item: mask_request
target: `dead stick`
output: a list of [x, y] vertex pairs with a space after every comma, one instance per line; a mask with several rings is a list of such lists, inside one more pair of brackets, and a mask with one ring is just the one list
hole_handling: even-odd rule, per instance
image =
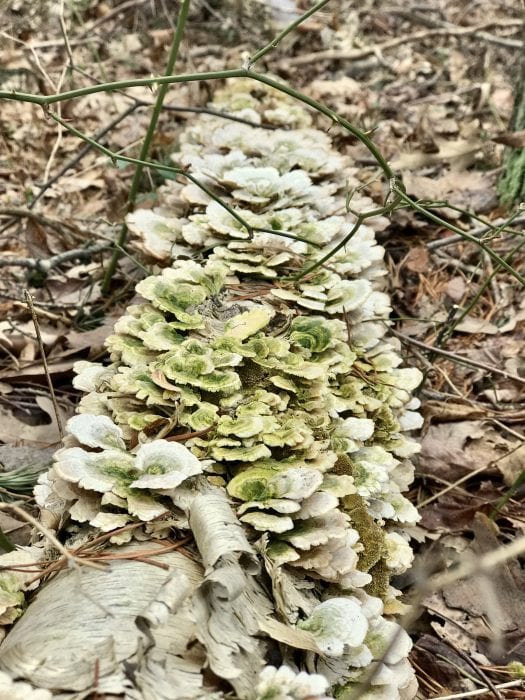
[[10, 510], [14, 512], [21, 518], [35, 527], [45, 538], [49, 540], [62, 555], [70, 566], [76, 567], [79, 563], [97, 569], [105, 571], [107, 569], [98, 563], [87, 560], [83, 560], [76, 557], [69, 551], [64, 546], [49, 529], [23, 509], [13, 504], [6, 504], [0, 503], [0, 510]]
[[89, 259], [96, 254], [112, 247], [111, 243], [99, 243], [89, 247], [78, 248], [78, 249], [66, 251], [46, 259], [15, 257], [0, 258], [0, 267], [23, 267], [38, 270], [43, 273], [46, 274], [53, 268], [67, 261], [77, 259]]
[[504, 377], [525, 385], [525, 379], [517, 375], [481, 362], [474, 360], [468, 358], [419, 341], [392, 329], [390, 330], [393, 334], [405, 342], [448, 358], [458, 363], [464, 364], [490, 372]]
[[[418, 31], [408, 35], [393, 38], [374, 46], [347, 51], [330, 49], [287, 58], [281, 65], [285, 69], [290, 66], [296, 66], [324, 60], [359, 60], [386, 50], [392, 49], [404, 44], [423, 40], [437, 36], [466, 36], [476, 34], [487, 28], [494, 26], [511, 27], [520, 25], [522, 20], [510, 20], [502, 22], [490, 21], [477, 26], [465, 27], [455, 27], [457, 26], [435, 28]], [[521, 47], [521, 42], [517, 42], [515, 47]]]
[[40, 351], [45, 374], [49, 389], [57, 423], [59, 434], [62, 442], [64, 437], [64, 433], [60, 415], [59, 412], [59, 408], [49, 370], [44, 347], [40, 331], [38, 319], [34, 308], [32, 296], [26, 288], [24, 291], [24, 296], [31, 314]]

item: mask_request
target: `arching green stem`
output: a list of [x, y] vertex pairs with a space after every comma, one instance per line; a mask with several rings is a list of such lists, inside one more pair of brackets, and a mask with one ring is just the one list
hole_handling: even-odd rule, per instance
[[[143, 161], [147, 159], [161, 112], [166, 93], [169, 88], [169, 84], [160, 85], [149, 123], [139, 155], [139, 160]], [[174, 35], [166, 67], [166, 75], [172, 74], [182, 39], [190, 5], [190, 0], [183, 0], [180, 10]], [[102, 291], [105, 295], [109, 290], [116, 267], [121, 254], [119, 247], [123, 247], [126, 241], [128, 229], [125, 221], [121, 227], [120, 233], [102, 284]], [[142, 163], [137, 163], [132, 181], [129, 189], [127, 206], [128, 212], [133, 208], [138, 194], [144, 166]]]

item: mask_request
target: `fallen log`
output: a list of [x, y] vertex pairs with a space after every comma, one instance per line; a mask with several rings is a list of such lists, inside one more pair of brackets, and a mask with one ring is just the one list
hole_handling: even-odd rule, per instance
[[[4, 626], [15, 623], [0, 647], [0, 683], [25, 699], [111, 697], [135, 699], [216, 698], [346, 698], [367, 679], [361, 698], [410, 700], [415, 694], [414, 674], [408, 662], [410, 637], [390, 618], [404, 608], [389, 580], [411, 565], [409, 530], [419, 516], [404, 494], [414, 477], [410, 458], [419, 448], [405, 433], [421, 426], [413, 391], [422, 379], [418, 369], [402, 367], [399, 342], [388, 334], [390, 301], [382, 289], [386, 268], [372, 228], [363, 224], [326, 264], [300, 278], [300, 273], [343, 240], [356, 218], [347, 208], [348, 192], [358, 185], [352, 163], [333, 149], [327, 134], [312, 128], [309, 114], [282, 94], [242, 80], [217, 91], [213, 108], [277, 127], [271, 131], [203, 115], [184, 131], [175, 157], [184, 174], [160, 188], [157, 208], [132, 212], [127, 221], [139, 251], [165, 267], [136, 286], [141, 300], [129, 307], [107, 340], [111, 364], [77, 362], [74, 385], [84, 392], [78, 415], [69, 421], [66, 443], [35, 490], [44, 523], [68, 550], [58, 570], [56, 545], [47, 540], [0, 558]], [[355, 190], [352, 209], [373, 209], [372, 201]]]

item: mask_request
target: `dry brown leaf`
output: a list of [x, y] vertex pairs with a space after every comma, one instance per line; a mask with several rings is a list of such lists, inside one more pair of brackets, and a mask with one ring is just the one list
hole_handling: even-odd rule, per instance
[[[462, 651], [467, 654], [477, 662], [486, 665], [490, 665], [490, 660], [484, 655], [479, 652], [477, 640], [487, 634], [488, 629], [481, 618], [477, 617], [471, 617], [466, 613], [458, 611], [457, 617], [453, 618], [454, 621], [450, 620], [452, 609], [443, 602], [443, 607], [445, 619], [439, 622], [435, 621], [431, 622], [431, 626], [441, 640], [445, 642], [448, 649], [457, 649]], [[466, 672], [469, 670], [469, 666], [463, 658], [463, 666]]]
[[409, 252], [405, 258], [404, 263], [405, 267], [412, 272], [421, 273], [429, 272], [429, 252], [427, 247], [422, 245], [414, 246], [410, 248]]
[[75, 331], [70, 331], [66, 338], [68, 346], [74, 350], [78, 351], [90, 348], [90, 357], [104, 350], [104, 343], [108, 336], [112, 333], [115, 322], [119, 316], [117, 315], [111, 315], [106, 317], [103, 324], [93, 330], [81, 332]]
[[106, 186], [101, 168], [81, 176], [77, 175], [73, 175], [63, 179], [46, 191], [44, 195], [45, 199], [54, 199], [62, 197], [66, 194], [79, 192], [91, 188], [102, 189]]
[[438, 592], [426, 598], [423, 605], [432, 616], [440, 618], [440, 622], [432, 621], [431, 626], [441, 639], [449, 642], [458, 649], [472, 655], [477, 652], [477, 645], [476, 640], [480, 633], [479, 623], [474, 626], [470, 620], [468, 614], [463, 610], [452, 608], [446, 602], [442, 593]]
[[[391, 162], [391, 167], [396, 171], [412, 170], [431, 165], [447, 162], [459, 169], [464, 168], [473, 163], [478, 152], [482, 149], [485, 144], [478, 139], [463, 139], [461, 138], [454, 141], [435, 139], [440, 151], [433, 153], [428, 153], [421, 151], [406, 152], [402, 153]], [[432, 199], [436, 199], [435, 195]]]
[[[489, 447], [486, 441], [487, 424], [482, 421], [463, 421], [431, 425], [422, 440], [420, 459], [421, 471], [426, 474], [430, 474], [450, 482], [454, 481], [484, 464], [488, 464], [496, 457], [493, 449]], [[474, 450], [473, 445], [478, 447]]]
[[335, 96], [347, 98], [356, 92], [359, 92], [362, 88], [362, 84], [355, 80], [347, 76], [345, 76], [336, 80], [316, 80], [311, 83], [310, 88], [312, 94], [316, 98], [327, 96]]
[[33, 362], [35, 360], [37, 353], [37, 344], [35, 340], [31, 339], [26, 339], [27, 341], [25, 345], [22, 348], [19, 354], [19, 359], [22, 364]]
[[[33, 345], [36, 341], [36, 336], [33, 321], [19, 323], [15, 323], [10, 321], [2, 321], [0, 324], [0, 341], [8, 348], [11, 353], [18, 355], [24, 352], [24, 348], [29, 344]], [[46, 323], [47, 324], [39, 324], [40, 334], [43, 344], [46, 349], [54, 345], [61, 334], [61, 330]], [[34, 359], [30, 355], [29, 359]]]
[[51, 463], [54, 452], [54, 448], [49, 448], [45, 449], [28, 446], [22, 447], [15, 447], [11, 445], [2, 445], [0, 448], [0, 470], [4, 471], [8, 471], [22, 467], [43, 467]]
[[464, 690], [464, 677], [461, 671], [464, 661], [443, 642], [438, 638], [429, 634], [423, 634], [418, 640], [411, 655], [412, 659], [426, 676], [439, 684], [442, 689], [452, 692], [458, 690]]
[[494, 142], [499, 143], [512, 148], [521, 148], [525, 147], [525, 129], [520, 131], [509, 131], [501, 133], [492, 139]]
[[[525, 584], [525, 577], [517, 561], [504, 563], [490, 571], [489, 575], [472, 577], [466, 580], [458, 581], [444, 589], [443, 596], [448, 606], [465, 611], [471, 618], [482, 618], [484, 625], [488, 624], [485, 634], [478, 634], [478, 648], [496, 663], [507, 663], [512, 660], [524, 662], [525, 658], [525, 648], [516, 642], [525, 639], [525, 599], [522, 594]], [[494, 523], [481, 513], [477, 513], [473, 523], [473, 528], [475, 537], [471, 549], [471, 556], [478, 558], [487, 552], [496, 550], [501, 544], [497, 536], [498, 532]]]
[[516, 313], [509, 309], [509, 320], [503, 326], [498, 326], [482, 318], [475, 318], [468, 316], [459, 324], [456, 326], [456, 330], [466, 333], [482, 333], [488, 335], [500, 335], [514, 331], [518, 323], [525, 320], [525, 310], [521, 310]]
[[446, 293], [448, 297], [457, 303], [462, 300], [467, 290], [467, 286], [463, 277], [457, 276], [451, 278], [448, 282], [446, 286]]
[[469, 529], [476, 514], [482, 509], [488, 514], [493, 504], [502, 493], [491, 487], [491, 482], [485, 482], [486, 490], [480, 490], [472, 494], [456, 489], [439, 496], [439, 500], [432, 503], [421, 510], [421, 525], [431, 531], [440, 533], [461, 532]]
[[499, 333], [507, 333], [514, 330], [516, 328], [517, 324], [525, 320], [525, 308], [522, 308], [514, 314], [511, 309], [509, 309], [511, 317], [507, 323], [506, 323], [498, 329]]
[[[472, 316], [467, 316], [456, 326], [454, 330], [464, 333], [472, 333], [474, 334], [481, 333], [485, 335], [500, 335], [513, 331], [520, 322], [525, 319], [525, 310], [521, 310], [515, 313], [510, 307], [507, 312], [510, 317], [508, 321], [500, 327], [483, 318], [476, 318]], [[431, 318], [433, 322], [445, 323], [447, 319], [447, 315], [444, 311], [440, 311]]]
[[512, 86], [509, 84], [501, 86], [497, 86], [492, 90], [491, 101], [493, 106], [499, 114], [500, 118], [505, 122], [509, 121], [511, 117], [513, 107], [514, 97]]
[[500, 329], [489, 321], [483, 318], [478, 318], [466, 316], [465, 319], [455, 326], [455, 330], [463, 333], [472, 334], [482, 334], [495, 335], [500, 333]]
[[506, 485], [511, 486], [525, 469], [525, 444], [522, 444], [502, 458], [497, 461], [496, 466], [502, 474]]
[[25, 546], [29, 545], [31, 537], [31, 527], [27, 522], [21, 521], [10, 516], [4, 512], [0, 512], [0, 529], [8, 538], [12, 544]]
[[[29, 377], [33, 378], [45, 376], [45, 370], [40, 360], [35, 361], [37, 362], [21, 367], [15, 367], [0, 371], [0, 378], [7, 379], [17, 382]], [[48, 358], [48, 369], [50, 375], [54, 375], [66, 373], [71, 371], [74, 363], [78, 358], [75, 350], [68, 353], [63, 353], [62, 356], [72, 355], [69, 359], [65, 359], [61, 361], [50, 361]]]
[[423, 409], [426, 422], [430, 424], [432, 423], [447, 422], [465, 420], [473, 420], [484, 417], [487, 413], [481, 408], [475, 407], [468, 403], [458, 403], [451, 401], [445, 403], [443, 402], [429, 400], [425, 402]]
[[[408, 193], [420, 199], [446, 201], [463, 209], [471, 209], [477, 212], [487, 211], [498, 202], [494, 188], [494, 174], [485, 172], [458, 170], [449, 170], [434, 178], [407, 173], [402, 177]], [[450, 209], [443, 209], [449, 219], [459, 218], [462, 214]]]
[[512, 403], [519, 403], [522, 396], [522, 387], [517, 385], [513, 385], [509, 383], [506, 387], [500, 385], [495, 389], [489, 389], [482, 392], [482, 395], [488, 399], [496, 407], [501, 404]]
[[[39, 395], [35, 400], [41, 410], [48, 414], [50, 420], [49, 424], [37, 426], [29, 425], [14, 417], [12, 413], [0, 407], [0, 441], [14, 445], [27, 445], [39, 447], [48, 447], [52, 445], [57, 445], [60, 441], [60, 434], [56, 417], [51, 399]], [[68, 417], [61, 411], [61, 420], [63, 426]]]

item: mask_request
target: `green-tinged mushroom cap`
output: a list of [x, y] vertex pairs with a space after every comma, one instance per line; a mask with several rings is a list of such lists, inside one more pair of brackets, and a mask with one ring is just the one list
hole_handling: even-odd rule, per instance
[[318, 317], [313, 318], [311, 317], [301, 316], [293, 320], [291, 326], [290, 339], [291, 341], [312, 352], [319, 353], [326, 349], [330, 346], [332, 339], [332, 333], [326, 320]]

